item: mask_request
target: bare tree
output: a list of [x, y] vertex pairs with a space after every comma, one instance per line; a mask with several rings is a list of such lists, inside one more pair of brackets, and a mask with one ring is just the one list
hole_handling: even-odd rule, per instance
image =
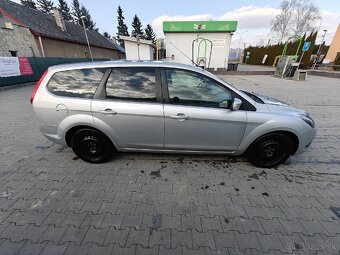
[[273, 32], [279, 42], [282, 42], [287, 39], [289, 35], [298, 34], [315, 31], [316, 28], [315, 25], [321, 18], [320, 12], [318, 8], [313, 4], [311, 0], [282, 0], [280, 7], [280, 13], [272, 21], [271, 31]]
[[272, 25], [271, 29], [274, 33], [276, 36], [279, 42], [281, 42], [288, 36], [290, 28], [291, 18], [292, 20], [294, 10], [293, 3], [294, 0], [284, 0], [281, 2], [280, 9], [280, 13], [276, 16], [274, 20], [272, 20]]
[[321, 19], [321, 15], [319, 9], [310, 1], [312, 0], [300, 0], [296, 1], [296, 10], [294, 13], [294, 17], [293, 30], [296, 34], [300, 34], [310, 32], [312, 32], [316, 30], [316, 28], [315, 24]]

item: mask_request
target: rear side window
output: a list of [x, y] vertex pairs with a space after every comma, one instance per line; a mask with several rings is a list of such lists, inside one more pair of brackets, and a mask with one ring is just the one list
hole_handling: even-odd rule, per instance
[[106, 86], [106, 97], [108, 98], [124, 100], [151, 101], [156, 101], [156, 81], [155, 68], [143, 67], [125, 67], [123, 68], [114, 68], [111, 73], [108, 79]]
[[55, 95], [69, 97], [88, 98], [92, 98], [106, 70], [107, 69], [80, 69], [78, 70], [70, 70], [58, 72], [53, 75], [49, 82], [47, 86], [48, 90]]

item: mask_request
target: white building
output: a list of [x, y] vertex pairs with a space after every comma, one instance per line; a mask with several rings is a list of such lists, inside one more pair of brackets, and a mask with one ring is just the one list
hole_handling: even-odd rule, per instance
[[233, 32], [235, 32], [237, 27], [237, 21], [165, 21], [163, 24], [163, 31], [165, 35], [166, 53], [166, 60], [187, 64], [193, 64], [192, 61], [199, 65], [203, 65], [207, 68], [227, 68], [229, 52]]
[[153, 60], [154, 53], [153, 49], [153, 45], [151, 40], [138, 39], [134, 37], [120, 36], [118, 38], [124, 40], [126, 59], [127, 60]]

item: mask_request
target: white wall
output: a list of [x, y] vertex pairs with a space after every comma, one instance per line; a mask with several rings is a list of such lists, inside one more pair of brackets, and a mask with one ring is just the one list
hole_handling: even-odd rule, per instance
[[[218, 45], [217, 44], [213, 45], [210, 66], [210, 68], [223, 68], [227, 66], [230, 46], [231, 42], [232, 35], [229, 33], [200, 33], [198, 36], [197, 33], [165, 33], [166, 52], [167, 60], [172, 61], [171, 57], [174, 55], [174, 62], [186, 64], [192, 64], [190, 60], [187, 58], [178, 50], [172, 45], [174, 45], [187, 55], [191, 60], [192, 56], [192, 41], [196, 39], [197, 36], [217, 42], [224, 42], [224, 46]], [[197, 47], [195, 47], [195, 54], [194, 56], [195, 62], [197, 57]], [[207, 59], [209, 56], [210, 45], [207, 51]], [[206, 63], [208, 64], [208, 58]]]
[[[125, 46], [126, 58], [128, 60], [138, 60], [138, 46], [136, 42], [126, 41], [124, 41]], [[141, 43], [139, 46], [139, 50], [140, 60], [153, 60], [153, 49], [151, 45]]]

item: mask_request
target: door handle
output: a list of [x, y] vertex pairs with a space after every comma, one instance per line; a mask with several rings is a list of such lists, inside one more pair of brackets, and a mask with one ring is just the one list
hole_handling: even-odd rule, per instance
[[111, 110], [113, 109], [107, 108], [104, 110], [99, 110], [98, 112], [104, 115], [116, 115], [117, 113], [118, 112]]
[[180, 120], [178, 121], [183, 121], [189, 119], [189, 116], [187, 116], [183, 113], [179, 113], [176, 115], [171, 115], [170, 117], [173, 119]]

